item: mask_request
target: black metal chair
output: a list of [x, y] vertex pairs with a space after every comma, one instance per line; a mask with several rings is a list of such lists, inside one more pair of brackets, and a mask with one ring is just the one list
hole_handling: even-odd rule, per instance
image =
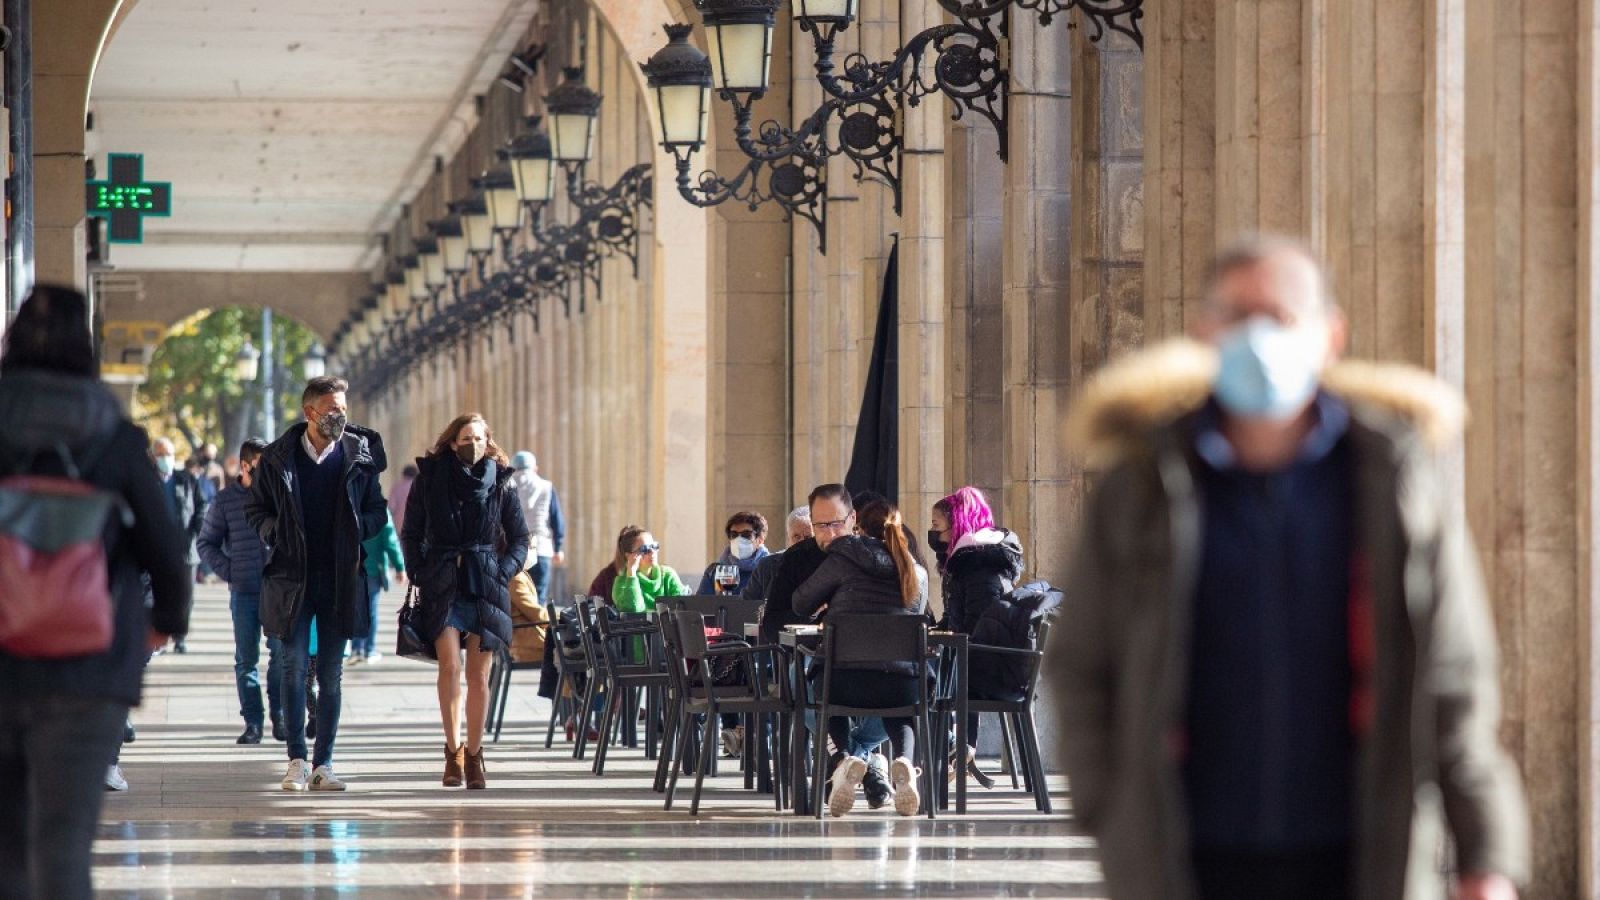
[[816, 711], [817, 728], [813, 737], [814, 755], [812, 801], [815, 818], [822, 818], [827, 780], [827, 728], [833, 716], [868, 717], [913, 717], [918, 735], [917, 746], [921, 764], [922, 801], [930, 820], [936, 816], [937, 799], [933, 791], [935, 772], [933, 764], [935, 741], [931, 725], [933, 704], [926, 677], [916, 678], [917, 702], [906, 707], [874, 708], [848, 706], [832, 702], [832, 690], [836, 676], [848, 678], [852, 670], [881, 671], [886, 663], [911, 662], [919, 673], [925, 672], [928, 657], [927, 622], [923, 616], [897, 615], [828, 615], [819, 652], [823, 669], [815, 700], [809, 705]]
[[591, 677], [592, 668], [585, 650], [585, 630], [579, 621], [576, 606], [587, 599], [575, 594], [573, 606], [554, 618], [551, 628], [552, 638], [555, 642], [552, 657], [558, 676], [545, 743], [547, 749], [552, 746], [554, 731], [563, 706], [564, 697], [570, 693], [572, 699], [582, 703], [582, 709], [568, 708], [578, 727], [576, 737], [581, 739], [587, 731], [590, 714], [590, 693], [596, 680]]
[[[496, 654], [490, 677], [490, 707], [485, 721], [492, 724], [492, 741], [498, 743], [504, 724], [505, 711], [508, 704], [512, 672], [543, 669], [543, 660], [533, 661], [516, 661], [511, 658], [509, 649], [503, 649]], [[558, 610], [553, 603], [547, 608], [550, 618], [550, 624], [519, 623], [513, 626], [514, 633], [523, 629], [546, 628], [546, 640], [553, 640]], [[560, 693], [552, 700], [553, 706], [560, 706]]]
[[[790, 704], [780, 685], [761, 677], [750, 677], [748, 685], [714, 685], [709, 661], [725, 656], [742, 658], [751, 672], [776, 671], [758, 664], [759, 657], [776, 655], [778, 648], [771, 646], [751, 646], [741, 642], [712, 648], [707, 643], [704, 618], [694, 611], [657, 607], [671, 687], [669, 703], [674, 717], [670, 727], [676, 749], [669, 754], [672, 760], [664, 760], [670, 773], [665, 788], [665, 809], [671, 809], [681, 762], [690, 758], [697, 719], [704, 719], [703, 739], [698, 753], [694, 755], [695, 785], [689, 814], [697, 816], [705, 776], [715, 755], [721, 712], [770, 717], [788, 710]], [[766, 755], [775, 785], [782, 772], [781, 762], [775, 763], [773, 754]], [[775, 809], [782, 810], [781, 791], [773, 791]]]
[[[998, 715], [1002, 728], [1002, 743], [1015, 790], [1019, 787], [1016, 778], [1019, 761], [1023, 780], [1020, 787], [1032, 794], [1038, 811], [1049, 815], [1052, 810], [1034, 714], [1039, 679], [1042, 671], [1043, 649], [1047, 644], [1051, 623], [1049, 616], [1038, 619], [1033, 648], [1013, 648], [979, 644], [969, 644], [969, 667], [979, 666], [978, 659], [1011, 658], [1021, 662], [1024, 687], [1010, 697], [980, 697], [969, 694], [967, 704], [969, 713]], [[954, 697], [942, 696], [935, 701], [941, 727], [947, 716], [955, 713]], [[941, 738], [948, 735], [947, 729], [940, 727]], [[956, 765], [965, 765], [965, 760], [958, 757]], [[957, 748], [964, 756], [965, 748]]]
[[632, 701], [642, 694], [646, 698], [646, 758], [656, 758], [656, 724], [654, 695], [666, 689], [668, 674], [658, 649], [659, 627], [646, 615], [619, 616], [610, 610], [596, 606], [586, 611], [593, 616], [594, 643], [600, 653], [607, 702], [602, 713], [593, 771], [603, 776], [608, 749], [614, 739], [613, 732], [621, 733], [623, 724], [631, 727], [637, 704]]

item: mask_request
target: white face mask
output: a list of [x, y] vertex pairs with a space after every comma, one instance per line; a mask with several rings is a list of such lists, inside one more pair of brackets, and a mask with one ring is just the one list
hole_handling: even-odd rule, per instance
[[754, 555], [756, 550], [756, 545], [753, 539], [741, 537], [730, 541], [730, 553], [735, 560], [747, 560]]
[[1228, 413], [1247, 418], [1285, 419], [1299, 414], [1316, 392], [1326, 354], [1327, 334], [1325, 327], [1313, 322], [1289, 328], [1267, 316], [1255, 316], [1226, 333], [1218, 344], [1219, 368], [1213, 386], [1217, 401]]

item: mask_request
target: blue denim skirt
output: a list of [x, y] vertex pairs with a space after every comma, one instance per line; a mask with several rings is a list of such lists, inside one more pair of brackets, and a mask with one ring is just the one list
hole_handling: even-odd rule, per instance
[[460, 634], [464, 646], [468, 635], [476, 634], [482, 636], [478, 602], [474, 599], [454, 599], [451, 604], [446, 622], [446, 627], [456, 629]]

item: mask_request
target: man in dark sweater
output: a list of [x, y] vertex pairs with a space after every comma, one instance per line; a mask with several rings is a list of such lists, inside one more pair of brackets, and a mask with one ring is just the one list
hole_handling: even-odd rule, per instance
[[[386, 464], [380, 437], [375, 432], [348, 424], [344, 380], [324, 376], [310, 381], [302, 397], [306, 421], [295, 425], [263, 452], [253, 479], [245, 514], [268, 548], [261, 608], [262, 625], [268, 636], [280, 638], [282, 654], [281, 692], [290, 762], [282, 787], [286, 790], [341, 791], [346, 785], [332, 774], [332, 753], [339, 723], [343, 649], [348, 638], [368, 633], [370, 611], [360, 544], [382, 531], [389, 515], [377, 481]], [[317, 701], [315, 751], [308, 763], [305, 726], [306, 675], [313, 622], [317, 638], [316, 679], [321, 691]]]
[[[264, 714], [258, 665], [262, 633], [260, 607], [264, 550], [259, 535], [250, 527], [244, 511], [254, 470], [267, 444], [259, 438], [248, 439], [241, 444], [239, 481], [222, 489], [208, 509], [197, 544], [202, 560], [230, 587], [230, 610], [234, 629], [236, 682], [245, 729], [236, 742], [240, 744], [259, 744], [263, 736]], [[278, 639], [268, 638], [269, 658], [266, 687], [274, 739], [287, 740], [280, 703], [281, 670]]]
[[762, 644], [777, 644], [779, 634], [786, 625], [811, 621], [794, 613], [792, 603], [793, 592], [820, 567], [825, 558], [825, 546], [835, 538], [850, 533], [854, 526], [854, 512], [849, 492], [841, 485], [823, 485], [813, 490], [809, 498], [809, 505], [813, 536], [790, 546], [781, 555], [767, 592], [760, 627]]

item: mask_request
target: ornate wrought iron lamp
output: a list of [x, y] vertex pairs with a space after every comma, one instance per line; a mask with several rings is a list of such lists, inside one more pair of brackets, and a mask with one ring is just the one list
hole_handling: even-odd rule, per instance
[[[998, 131], [1000, 157], [1006, 159], [1010, 18], [1012, 7], [1036, 13], [1042, 26], [1071, 9], [1080, 10], [1093, 26], [1092, 40], [1099, 40], [1108, 28], [1127, 35], [1142, 47], [1142, 0], [936, 0], [952, 20], [920, 31], [888, 60], [876, 63], [855, 52], [836, 65], [836, 39], [857, 17], [857, 0], [795, 0], [795, 21], [814, 38], [817, 79], [828, 96], [812, 115], [794, 130], [770, 121], [753, 130], [751, 106], [768, 90], [772, 36], [779, 0], [694, 0], [706, 27], [709, 58], [691, 46], [688, 26], [668, 25], [668, 44], [642, 65], [662, 115], [662, 145], [677, 159], [679, 192], [690, 202], [703, 207], [737, 199], [754, 208], [769, 200], [814, 222], [826, 253], [825, 178], [827, 159], [842, 154], [854, 163], [856, 180], [877, 179], [892, 188], [897, 214], [901, 209], [902, 110], [937, 92], [947, 95], [955, 104], [954, 119], [972, 113], [988, 119]], [[730, 179], [707, 170], [696, 182], [688, 176], [689, 160], [706, 143], [705, 107], [711, 87], [735, 109], [735, 142], [752, 161]], [[772, 169], [765, 192], [758, 185], [762, 168]], [[932, 67], [923, 65], [931, 52]]]

